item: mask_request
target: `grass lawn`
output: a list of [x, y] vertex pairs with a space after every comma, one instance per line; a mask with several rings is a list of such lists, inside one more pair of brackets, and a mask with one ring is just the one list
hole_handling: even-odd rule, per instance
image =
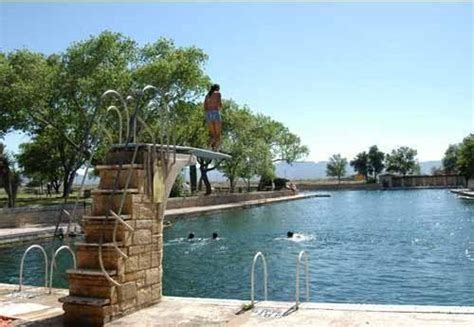
[[[17, 198], [16, 203], [16, 207], [19, 207], [35, 205], [49, 205], [60, 204], [64, 203], [64, 199], [61, 198], [61, 194], [57, 194], [53, 193], [49, 198], [46, 194], [40, 194], [32, 192], [33, 190], [30, 188], [20, 188]], [[0, 208], [4, 208], [7, 206], [8, 200], [6, 193], [4, 189], [0, 189]], [[69, 203], [73, 203], [76, 199], [77, 195], [77, 190], [73, 190], [73, 191], [68, 200]], [[85, 200], [88, 203], [92, 202], [90, 198], [85, 199], [81, 197], [81, 202]]]

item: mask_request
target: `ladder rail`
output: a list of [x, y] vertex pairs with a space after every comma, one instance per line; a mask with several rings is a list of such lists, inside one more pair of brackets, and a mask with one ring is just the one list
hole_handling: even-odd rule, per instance
[[73, 263], [74, 269], [77, 269], [77, 264], [76, 257], [74, 253], [70, 247], [66, 245], [62, 245], [64, 246], [59, 247], [55, 252], [52, 259], [50, 269], [50, 273], [49, 294], [53, 293], [52, 292], [52, 287], [54, 270], [55, 260], [57, 255], [63, 250], [67, 250], [71, 255], [73, 259]]
[[27, 248], [24, 253], [21, 260], [20, 267], [19, 285], [19, 289], [20, 293], [22, 291], [23, 281], [24, 260], [26, 256], [31, 250], [36, 248], [40, 249], [43, 254], [43, 255], [45, 262], [45, 287], [47, 290], [48, 286], [48, 258], [45, 250], [41, 245], [35, 244]]
[[309, 256], [304, 250], [299, 253], [299, 254], [297, 258], [296, 275], [296, 281], [295, 304], [295, 308], [298, 309], [300, 302], [300, 267], [303, 262], [302, 261], [304, 257], [305, 277], [306, 297], [306, 301], [308, 302], [310, 301], [309, 284], [309, 271], [308, 260]]
[[255, 268], [258, 258], [262, 258], [261, 259], [263, 265], [264, 275], [264, 300], [267, 301], [268, 299], [268, 288], [267, 290], [268, 282], [268, 278], [266, 261], [264, 256], [262, 252], [257, 252], [257, 253], [254, 257], [252, 265], [251, 276], [251, 304], [253, 307], [255, 300], [255, 286], [254, 288], [255, 280]]

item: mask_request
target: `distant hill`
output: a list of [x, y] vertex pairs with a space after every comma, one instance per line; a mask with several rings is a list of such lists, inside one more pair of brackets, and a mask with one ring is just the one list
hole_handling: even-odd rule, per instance
[[431, 174], [431, 171], [433, 167], [440, 168], [438, 167], [442, 167], [442, 162], [439, 160], [435, 160], [437, 161], [430, 161], [420, 162], [421, 174]]

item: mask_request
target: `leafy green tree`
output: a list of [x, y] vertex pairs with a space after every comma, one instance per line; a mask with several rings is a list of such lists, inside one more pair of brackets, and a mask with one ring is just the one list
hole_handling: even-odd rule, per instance
[[[72, 44], [65, 52], [48, 56], [23, 50], [0, 55], [0, 104], [1, 110], [0, 135], [12, 129], [19, 129], [34, 135], [48, 133], [52, 143], [56, 144], [64, 167], [63, 192], [64, 197], [69, 193], [77, 170], [86, 162], [92, 152], [106, 145], [102, 130], [107, 129], [118, 134], [118, 126], [115, 120], [105, 116], [105, 109], [111, 104], [117, 104], [111, 100], [104, 101], [101, 107], [97, 108], [98, 101], [103, 92], [113, 88], [126, 96], [132, 88], [141, 89], [144, 85], [153, 84], [160, 90], [159, 104], [169, 103], [174, 107], [192, 100], [202, 93], [209, 81], [203, 69], [207, 56], [197, 48], [177, 48], [171, 41], [163, 39], [140, 48], [135, 41], [118, 33], [106, 31], [97, 36]], [[161, 129], [163, 122], [157, 118], [157, 112], [162, 106], [146, 106], [141, 114], [154, 131]], [[52, 126], [57, 133], [45, 132]], [[141, 141], [151, 141], [150, 137], [145, 134], [148, 139], [142, 138]]]
[[417, 150], [407, 147], [401, 147], [386, 155], [386, 166], [387, 171], [392, 172], [399, 173], [404, 176], [408, 174], [413, 174], [419, 172], [420, 168], [416, 158], [417, 154]]
[[432, 167], [431, 168], [431, 175], [441, 175], [445, 172], [443, 168], [441, 167], [434, 166]]
[[64, 165], [57, 147], [58, 143], [52, 143], [55, 139], [46, 133], [42, 133], [33, 138], [31, 142], [20, 144], [20, 153], [16, 156], [19, 165], [22, 169], [25, 176], [32, 180], [37, 181], [41, 186], [45, 183], [51, 183], [52, 186], [57, 194], [64, 178], [65, 167]]
[[374, 145], [370, 147], [368, 154], [368, 173], [373, 175], [374, 179], [376, 180], [378, 175], [382, 172], [385, 167], [384, 162], [385, 156], [384, 152], [380, 151], [376, 145]]
[[366, 181], [368, 180], [369, 168], [369, 158], [368, 154], [364, 151], [362, 152], [357, 154], [355, 158], [351, 161], [350, 160], [350, 164], [358, 174], [363, 175]]
[[19, 172], [15, 169], [13, 157], [5, 151], [5, 146], [0, 142], [0, 187], [3, 187], [7, 195], [8, 199], [7, 207], [15, 207], [18, 190], [21, 184], [21, 177]]
[[474, 178], [474, 134], [471, 134], [464, 138], [461, 144], [459, 149], [459, 153], [458, 162], [457, 161], [459, 171], [461, 175], [465, 176], [467, 180]]
[[329, 161], [326, 168], [326, 172], [327, 176], [333, 177], [337, 177], [339, 185], [340, 183], [341, 177], [345, 175], [346, 171], [347, 159], [342, 157], [340, 154], [335, 154], [329, 158]]
[[255, 174], [255, 168], [252, 161], [254, 154], [254, 144], [256, 140], [254, 136], [255, 130], [254, 118], [251, 113], [247, 108], [240, 108], [234, 102], [226, 101], [223, 107], [223, 124], [225, 127], [222, 147], [233, 158], [223, 161], [218, 169], [228, 178], [230, 186], [230, 191], [234, 193], [236, 183], [242, 175], [251, 176]]
[[458, 164], [460, 149], [460, 144], [451, 144], [445, 152], [444, 156], [442, 160], [442, 166], [444, 170], [445, 173], [449, 173], [454, 174], [458, 173]]
[[309, 150], [307, 146], [301, 144], [300, 138], [296, 135], [290, 132], [288, 128], [284, 126], [281, 122], [276, 121], [267, 116], [258, 113], [255, 118], [257, 126], [255, 134], [255, 137], [259, 139], [269, 147], [269, 154], [265, 156], [266, 160], [264, 160], [265, 164], [259, 165], [257, 175], [261, 176], [259, 184], [259, 190], [263, 189], [265, 184], [265, 180], [273, 179], [275, 170], [274, 163], [281, 161], [283, 161], [290, 164], [307, 156], [309, 152]]

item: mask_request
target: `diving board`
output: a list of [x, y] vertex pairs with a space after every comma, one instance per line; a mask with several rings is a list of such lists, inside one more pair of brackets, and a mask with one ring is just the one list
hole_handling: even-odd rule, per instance
[[128, 148], [133, 149], [138, 146], [139, 148], [146, 147], [156, 146], [158, 148], [162, 147], [164, 151], [170, 151], [176, 150], [176, 153], [193, 155], [200, 158], [218, 160], [224, 160], [232, 158], [229, 154], [227, 154], [206, 149], [184, 146], [178, 146], [156, 144], [146, 143], [130, 143], [126, 144], [115, 144], [111, 147], [117, 149]]

